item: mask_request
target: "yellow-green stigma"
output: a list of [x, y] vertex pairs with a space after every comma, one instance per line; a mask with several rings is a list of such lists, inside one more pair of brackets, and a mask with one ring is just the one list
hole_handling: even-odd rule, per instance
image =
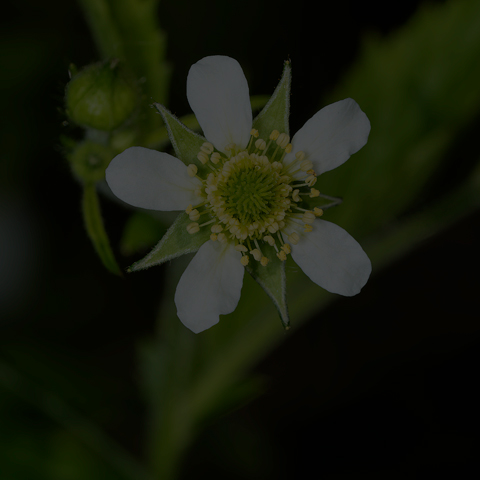
[[[294, 161], [286, 166], [283, 162], [286, 153], [292, 150], [288, 135], [274, 130], [267, 141], [259, 138], [257, 130], [252, 130], [250, 141], [246, 149], [240, 149], [235, 145], [226, 146], [227, 155], [214, 151], [213, 145], [208, 142], [203, 143], [197, 158], [203, 165], [207, 165], [212, 171], [202, 180], [203, 186], [196, 192], [203, 200], [198, 206], [189, 206], [186, 211], [193, 222], [186, 227], [190, 234], [196, 233], [201, 228], [211, 224], [211, 241], [233, 242], [236, 250], [242, 253], [241, 263], [247, 266], [251, 256], [262, 265], [266, 266], [270, 259], [263, 254], [261, 245], [266, 243], [275, 248], [277, 257], [282, 261], [286, 260], [286, 255], [291, 252], [290, 245], [283, 240], [282, 233], [294, 244], [299, 240], [298, 230], [311, 231], [312, 219], [319, 213], [302, 209], [296, 205], [301, 201], [300, 195], [315, 196], [317, 191], [311, 188], [317, 180], [310, 161], [305, 161], [303, 152], [298, 152]], [[188, 175], [197, 176], [197, 167], [193, 164], [188, 167]], [[299, 179], [298, 171], [302, 172], [303, 178]], [[204, 215], [205, 221], [199, 220]]]

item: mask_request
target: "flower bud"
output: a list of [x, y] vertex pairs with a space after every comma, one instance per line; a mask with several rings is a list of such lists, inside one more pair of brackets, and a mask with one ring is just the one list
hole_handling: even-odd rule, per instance
[[95, 182], [105, 179], [105, 170], [115, 155], [114, 151], [108, 147], [88, 140], [79, 144], [73, 152], [68, 156], [74, 173], [84, 181], [89, 182]]
[[138, 96], [134, 85], [117, 62], [112, 61], [90, 65], [74, 76], [67, 86], [66, 91], [66, 110], [69, 117], [76, 123], [85, 127], [105, 131], [111, 131], [123, 124], [132, 114], [136, 108]]

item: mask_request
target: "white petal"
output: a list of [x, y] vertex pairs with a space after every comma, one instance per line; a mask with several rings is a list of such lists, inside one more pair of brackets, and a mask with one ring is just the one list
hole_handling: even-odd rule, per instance
[[311, 118], [304, 125], [294, 136], [292, 140], [292, 152], [286, 156], [285, 163], [289, 164], [294, 158], [296, 152], [303, 151], [308, 159], [313, 162], [313, 168], [317, 174], [331, 170], [341, 165], [366, 144], [370, 130], [370, 123], [367, 117], [354, 100], [349, 98], [324, 107]]
[[237, 61], [227, 56], [208, 56], [191, 66], [187, 79], [187, 95], [189, 103], [206, 137], [219, 150], [225, 153], [225, 146], [232, 143], [242, 148], [246, 147], [248, 143], [252, 126], [252, 115], [248, 85], [242, 69]]
[[300, 240], [297, 245], [292, 245], [292, 257], [310, 279], [328, 291], [346, 296], [356, 295], [366, 283], [371, 272], [371, 263], [368, 257], [356, 240], [343, 229], [335, 224], [317, 218], [314, 223], [312, 232], [302, 234]]
[[195, 205], [199, 200], [193, 190], [202, 183], [197, 178], [188, 176], [186, 165], [178, 159], [168, 154], [141, 147], [131, 147], [115, 157], [106, 170], [106, 180], [112, 191], [117, 197], [129, 204], [141, 208], [165, 211], [182, 210], [186, 209], [189, 204]]
[[219, 315], [231, 313], [237, 307], [243, 282], [244, 268], [240, 263], [241, 255], [229, 244], [222, 244], [218, 241], [214, 242], [210, 240], [203, 244], [184, 272], [178, 284], [175, 295], [175, 303], [177, 307], [177, 314], [183, 324], [196, 334], [211, 327], [219, 322]]

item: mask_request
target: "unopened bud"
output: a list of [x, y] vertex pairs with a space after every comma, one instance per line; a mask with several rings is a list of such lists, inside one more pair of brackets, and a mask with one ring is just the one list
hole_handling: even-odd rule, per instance
[[76, 123], [85, 127], [105, 131], [112, 131], [124, 123], [133, 113], [137, 104], [137, 92], [133, 84], [118, 63], [110, 61], [90, 65], [74, 76], [67, 86], [66, 91], [66, 110], [69, 117]]
[[95, 182], [105, 179], [105, 171], [115, 154], [111, 148], [91, 141], [86, 141], [79, 144], [68, 157], [71, 163], [72, 169], [77, 176], [84, 181], [89, 182]]

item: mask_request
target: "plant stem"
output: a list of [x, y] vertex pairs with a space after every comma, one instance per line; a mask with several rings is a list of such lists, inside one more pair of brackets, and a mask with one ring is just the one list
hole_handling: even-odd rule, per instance
[[116, 25], [112, 18], [110, 7], [107, 0], [77, 0], [84, 12], [84, 15], [88, 23], [101, 57], [106, 58], [124, 58], [122, 41]]

